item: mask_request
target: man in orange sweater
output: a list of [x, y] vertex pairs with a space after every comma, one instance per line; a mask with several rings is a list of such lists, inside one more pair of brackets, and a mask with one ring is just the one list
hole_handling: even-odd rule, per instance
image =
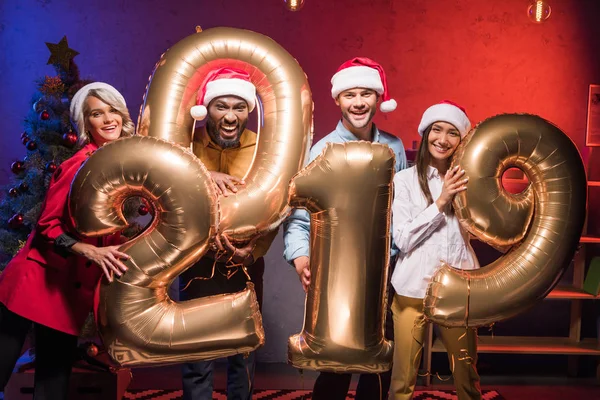
[[[246, 128], [249, 114], [255, 107], [256, 91], [246, 72], [226, 67], [211, 71], [199, 91], [198, 106], [192, 107], [191, 113], [197, 120], [207, 117], [206, 126], [195, 135], [193, 143], [193, 152], [205, 165], [210, 172], [219, 193], [226, 197], [236, 193], [239, 187], [244, 185], [243, 178], [250, 166], [254, 156], [258, 134]], [[224, 251], [210, 251], [192, 267], [180, 275], [180, 300], [188, 300], [200, 297], [241, 291], [246, 288], [247, 276], [237, 267], [231, 269], [231, 265], [245, 265], [254, 284], [260, 308], [262, 304], [264, 257], [277, 233], [275, 231], [263, 236], [254, 238], [247, 243], [235, 247], [224, 237], [220, 238]], [[246, 358], [243, 354], [227, 357], [227, 385], [228, 399], [248, 400], [252, 398], [254, 367], [254, 351]], [[214, 360], [183, 364], [183, 400], [212, 400]], [[213, 279], [193, 279], [199, 277], [210, 277], [214, 267]]]

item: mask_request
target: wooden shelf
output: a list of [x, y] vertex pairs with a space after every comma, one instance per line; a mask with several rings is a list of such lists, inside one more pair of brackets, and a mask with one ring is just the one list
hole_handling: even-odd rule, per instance
[[600, 296], [595, 296], [580, 289], [572, 286], [562, 286], [562, 285], [554, 288], [546, 298], [547, 299], [562, 299], [581, 300], [596, 299], [600, 299]]
[[[565, 337], [527, 337], [505, 336], [485, 336], [479, 335], [478, 340], [477, 349], [478, 353], [502, 353], [525, 354], [550, 354], [573, 355], [596, 355], [600, 356], [600, 344], [594, 339], [586, 339], [580, 342], [575, 342]], [[433, 341], [432, 352], [446, 352], [440, 338]]]
[[580, 241], [580, 243], [590, 243], [599, 244], [600, 242], [600, 237], [582, 235]]

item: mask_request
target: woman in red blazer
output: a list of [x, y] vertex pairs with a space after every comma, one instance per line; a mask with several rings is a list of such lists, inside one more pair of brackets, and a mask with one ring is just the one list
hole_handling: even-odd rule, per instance
[[112, 273], [120, 275], [128, 269], [119, 259], [128, 259], [127, 255], [118, 251], [119, 238], [115, 235], [101, 238], [87, 239], [78, 237], [69, 221], [67, 202], [70, 186], [79, 167], [99, 146], [123, 136], [132, 136], [134, 128], [123, 97], [116, 89], [106, 83], [96, 82], [81, 88], [73, 98], [70, 110], [71, 118], [78, 131], [78, 139], [82, 149], [61, 164], [52, 177], [38, 223], [25, 244], [0, 275], [0, 392], [5, 387], [19, 356], [26, 336], [33, 323], [36, 348], [34, 399], [66, 399], [73, 358], [77, 348], [77, 337], [92, 307], [95, 287], [102, 274], [112, 281]]

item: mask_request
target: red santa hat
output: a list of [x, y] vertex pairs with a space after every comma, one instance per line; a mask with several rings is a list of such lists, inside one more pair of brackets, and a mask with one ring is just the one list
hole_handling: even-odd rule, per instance
[[390, 99], [388, 89], [385, 73], [381, 65], [370, 59], [365, 57], [357, 57], [343, 63], [331, 80], [332, 87], [331, 92], [333, 98], [336, 99], [340, 93], [346, 90], [356, 88], [367, 88], [375, 91], [382, 96], [382, 102], [379, 109], [383, 112], [390, 112], [396, 110], [397, 104], [394, 99]]
[[211, 101], [216, 98], [222, 96], [236, 96], [242, 98], [247, 102], [250, 113], [254, 109], [256, 102], [256, 91], [255, 86], [251, 83], [249, 74], [245, 71], [239, 69], [228, 67], [223, 67], [211, 71], [206, 77], [198, 91], [197, 100], [197, 105], [192, 107], [190, 110], [192, 117], [197, 120], [201, 120], [205, 118], [207, 114], [207, 108]]
[[423, 115], [417, 131], [419, 132], [422, 137], [427, 128], [432, 124], [439, 121], [450, 123], [459, 131], [462, 139], [471, 130], [471, 124], [464, 108], [453, 102], [448, 100], [445, 100], [440, 103], [433, 105], [426, 110]]

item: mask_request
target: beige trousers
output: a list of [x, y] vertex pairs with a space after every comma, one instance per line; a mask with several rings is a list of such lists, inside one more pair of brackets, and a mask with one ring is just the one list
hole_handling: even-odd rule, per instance
[[[392, 306], [394, 329], [394, 354], [390, 393], [390, 398], [396, 400], [408, 400], [412, 399], [418, 373], [427, 326], [423, 311], [423, 299], [418, 299], [395, 295]], [[472, 328], [448, 328], [440, 327], [442, 340], [447, 352], [457, 394], [459, 400], [481, 400], [481, 392], [479, 382], [479, 376], [476, 368], [477, 356], [476, 330]]]

